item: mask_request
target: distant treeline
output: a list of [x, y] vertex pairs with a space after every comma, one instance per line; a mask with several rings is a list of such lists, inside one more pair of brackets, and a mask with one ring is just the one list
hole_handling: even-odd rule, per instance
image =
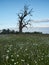
[[2, 30], [1, 30], [0, 34], [15, 34], [20, 32], [17, 31], [8, 29], [4, 29]]
[[[4, 29], [0, 31], [0, 34], [19, 34], [19, 32], [14, 30], [6, 29]], [[34, 31], [36, 32], [22, 32], [22, 34], [42, 34], [42, 32], [38, 32]]]

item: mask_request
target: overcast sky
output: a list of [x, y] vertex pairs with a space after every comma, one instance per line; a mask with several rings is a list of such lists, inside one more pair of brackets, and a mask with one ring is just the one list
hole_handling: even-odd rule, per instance
[[[41, 31], [41, 32], [46, 32], [46, 33], [49, 33], [48, 29], [49, 30], [49, 0], [0, 0], [0, 29], [3, 29], [3, 28], [13, 28], [14, 29], [15, 28], [16, 29], [17, 26], [17, 21], [19, 20], [17, 19], [17, 14], [16, 13], [19, 13], [21, 9], [22, 11], [23, 7], [25, 4], [30, 5], [30, 8], [33, 8], [33, 10], [34, 12], [32, 14], [34, 15], [32, 16], [32, 21], [31, 24], [32, 24], [32, 27], [31, 27], [31, 32], [33, 29], [32, 27], [35, 27], [39, 29], [36, 29], [34, 28], [35, 31]], [[40, 30], [41, 29], [41, 30]], [[30, 31], [30, 30], [29, 31]], [[48, 31], [48, 32], [47, 32]]]

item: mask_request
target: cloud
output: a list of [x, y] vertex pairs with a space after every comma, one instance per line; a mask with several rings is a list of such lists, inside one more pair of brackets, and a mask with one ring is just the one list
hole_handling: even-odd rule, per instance
[[37, 25], [33, 27], [38, 27], [45, 28], [49, 27], [49, 24], [45, 24], [41, 25]]
[[49, 17], [48, 19], [44, 19], [38, 20], [32, 20], [32, 22], [49, 22]]
[[45, 27], [43, 28], [48, 27], [49, 27], [49, 17], [48, 19], [44, 19], [38, 20], [31, 20], [31, 26], [34, 27]]

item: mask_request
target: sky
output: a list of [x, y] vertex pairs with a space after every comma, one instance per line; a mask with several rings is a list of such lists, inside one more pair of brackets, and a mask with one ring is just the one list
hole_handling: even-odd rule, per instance
[[30, 10], [32, 7], [34, 12], [32, 12], [33, 17], [32, 15], [31, 19], [32, 19], [31, 25], [32, 23], [31, 27], [27, 26], [29, 27], [28, 30], [26, 29], [22, 30], [24, 31], [30, 31], [28, 32], [33, 31], [38, 31], [46, 33], [49, 33], [48, 29], [49, 31], [49, 0], [0, 0], [0, 31], [1, 29], [5, 29], [9, 28], [18, 30], [18, 20], [17, 13], [19, 13], [22, 9], [23, 11], [23, 8], [25, 4], [29, 5]]

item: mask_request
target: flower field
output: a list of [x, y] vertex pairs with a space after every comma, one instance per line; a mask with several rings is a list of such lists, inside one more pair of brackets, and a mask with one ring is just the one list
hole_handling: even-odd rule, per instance
[[39, 34], [19, 34], [15, 35], [0, 35], [0, 65], [49, 65], [49, 35]]

